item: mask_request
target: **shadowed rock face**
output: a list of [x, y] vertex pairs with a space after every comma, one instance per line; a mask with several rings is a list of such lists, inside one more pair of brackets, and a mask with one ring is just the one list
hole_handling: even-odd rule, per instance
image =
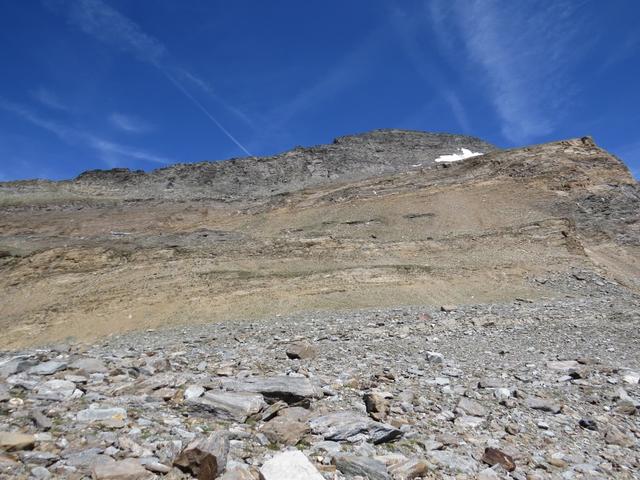
[[[2, 340], [7, 346], [42, 342], [74, 335], [82, 339], [169, 324], [266, 317], [305, 311], [389, 307], [397, 305], [437, 305], [502, 302], [520, 298], [560, 298], [574, 293], [574, 286], [550, 279], [582, 277], [614, 280], [635, 292], [640, 286], [640, 189], [623, 164], [587, 137], [503, 151], [472, 137], [386, 130], [339, 138], [331, 145], [297, 149], [277, 156], [174, 166], [148, 173], [119, 169], [106, 172], [88, 172], [69, 182], [32, 181], [0, 184], [0, 292], [3, 299]], [[487, 154], [448, 164], [436, 163], [435, 159], [463, 148]]]
[[459, 135], [397, 130], [378, 130], [362, 134], [336, 138], [332, 144], [298, 148], [272, 157], [250, 157], [214, 162], [175, 165], [147, 173], [121, 168], [109, 170], [95, 170], [84, 172], [73, 181], [65, 182], [64, 187], [73, 192], [133, 199], [165, 198], [178, 199], [206, 198], [233, 201], [252, 199], [298, 190], [302, 188], [340, 182], [351, 181], [409, 170], [433, 164], [435, 159], [441, 155], [458, 152], [462, 148], [481, 153], [493, 151], [495, 147], [477, 138]]

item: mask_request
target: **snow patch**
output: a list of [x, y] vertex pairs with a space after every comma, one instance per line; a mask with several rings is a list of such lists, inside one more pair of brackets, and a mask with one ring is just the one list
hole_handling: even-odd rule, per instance
[[460, 151], [462, 153], [454, 153], [446, 155], [442, 155], [435, 159], [435, 162], [451, 162], [463, 160], [467, 158], [475, 157], [476, 156], [483, 155], [483, 153], [477, 152], [473, 152], [470, 150], [465, 148], [461, 148]]

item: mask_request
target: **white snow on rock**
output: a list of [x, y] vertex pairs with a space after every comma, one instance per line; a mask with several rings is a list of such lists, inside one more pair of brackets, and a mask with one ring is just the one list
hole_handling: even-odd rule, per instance
[[464, 148], [460, 148], [461, 153], [454, 153], [446, 155], [442, 155], [434, 160], [437, 162], [450, 162], [459, 161], [464, 159], [473, 157], [483, 155], [483, 153], [477, 152], [472, 152], [471, 150]]

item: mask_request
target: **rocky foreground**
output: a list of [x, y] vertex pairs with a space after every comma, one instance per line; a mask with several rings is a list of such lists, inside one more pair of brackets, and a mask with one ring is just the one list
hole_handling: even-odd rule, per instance
[[51, 347], [1, 353], [0, 363], [0, 478], [180, 479], [185, 478], [240, 480], [476, 478], [558, 479], [636, 478], [640, 467], [640, 355], [638, 351], [640, 296], [588, 270], [553, 277], [532, 279], [564, 293], [555, 299], [472, 306], [415, 307], [275, 318], [257, 322], [231, 322], [115, 336], [93, 345], [71, 341]]

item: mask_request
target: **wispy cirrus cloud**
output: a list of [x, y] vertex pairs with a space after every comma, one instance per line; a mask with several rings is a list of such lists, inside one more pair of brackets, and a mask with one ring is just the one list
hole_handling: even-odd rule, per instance
[[512, 142], [520, 143], [551, 133], [562, 110], [567, 104], [573, 92], [568, 73], [580, 58], [584, 45], [578, 48], [577, 35], [584, 26], [579, 12], [580, 4], [564, 0], [543, 0], [527, 3], [496, 0], [433, 0], [428, 11], [433, 30], [439, 41], [441, 49], [453, 65], [466, 75], [475, 74], [483, 84], [501, 122], [503, 136]]
[[[424, 16], [404, 11], [398, 5], [390, 7], [390, 19], [393, 30], [398, 39], [403, 52], [416, 72], [424, 82], [432, 86], [439, 96], [449, 108], [451, 113], [463, 132], [467, 133], [472, 131], [471, 123], [465, 107], [456, 91], [452, 86], [452, 82], [448, 79], [433, 62], [425, 49], [424, 41], [420, 36], [424, 30]], [[438, 18], [442, 18], [443, 14], [435, 8], [436, 4], [429, 3], [426, 8], [431, 8], [431, 14]], [[451, 39], [443, 34], [442, 41], [444, 48], [452, 50]], [[440, 30], [440, 22], [434, 23]]]
[[30, 93], [32, 97], [43, 105], [49, 108], [56, 110], [68, 112], [71, 111], [71, 107], [64, 103], [56, 94], [49, 90], [43, 87], [39, 87], [39, 88], [31, 91]]
[[344, 91], [363, 81], [367, 72], [374, 66], [379, 54], [379, 49], [384, 47], [384, 38], [382, 29], [378, 28], [364, 36], [349, 49], [328, 68], [324, 76], [310, 76], [313, 80], [290, 88], [291, 94], [282, 99], [275, 107], [267, 112], [261, 122], [265, 126], [253, 137], [251, 147], [263, 149], [277, 145], [279, 149], [283, 144], [290, 143], [293, 139], [290, 128], [294, 119], [306, 113], [312, 112]]
[[115, 127], [127, 133], [140, 134], [151, 132], [154, 129], [153, 126], [144, 120], [132, 115], [115, 112], [108, 116], [109, 122]]
[[281, 125], [286, 123], [301, 112], [318, 105], [362, 80], [363, 74], [376, 58], [376, 51], [381, 45], [381, 31], [375, 30], [365, 37], [350, 50], [330, 68], [325, 76], [319, 78], [313, 83], [306, 85], [277, 108], [277, 123]]
[[69, 145], [89, 147], [97, 152], [101, 158], [110, 166], [114, 166], [114, 157], [121, 156], [161, 164], [175, 163], [172, 159], [154, 154], [145, 150], [111, 141], [90, 133], [59, 122], [42, 117], [25, 106], [0, 98], [0, 109], [7, 111], [40, 128], [50, 132]]
[[[245, 153], [250, 156], [252, 155], [239, 140], [229, 132], [212, 112], [188, 90], [185, 84], [185, 78], [220, 104], [231, 113], [247, 122], [247, 117], [240, 110], [231, 106], [219, 96], [215, 94], [205, 81], [183, 68], [173, 59], [165, 45], [158, 39], [148, 34], [136, 23], [112, 7], [101, 0], [77, 0], [73, 1], [61, 1], [66, 7], [67, 15], [71, 23], [86, 33], [107, 44], [132, 55], [140, 61], [151, 64], [161, 72], [183, 95], [209, 118], [223, 134]], [[57, 7], [57, 3], [53, 7]]]

